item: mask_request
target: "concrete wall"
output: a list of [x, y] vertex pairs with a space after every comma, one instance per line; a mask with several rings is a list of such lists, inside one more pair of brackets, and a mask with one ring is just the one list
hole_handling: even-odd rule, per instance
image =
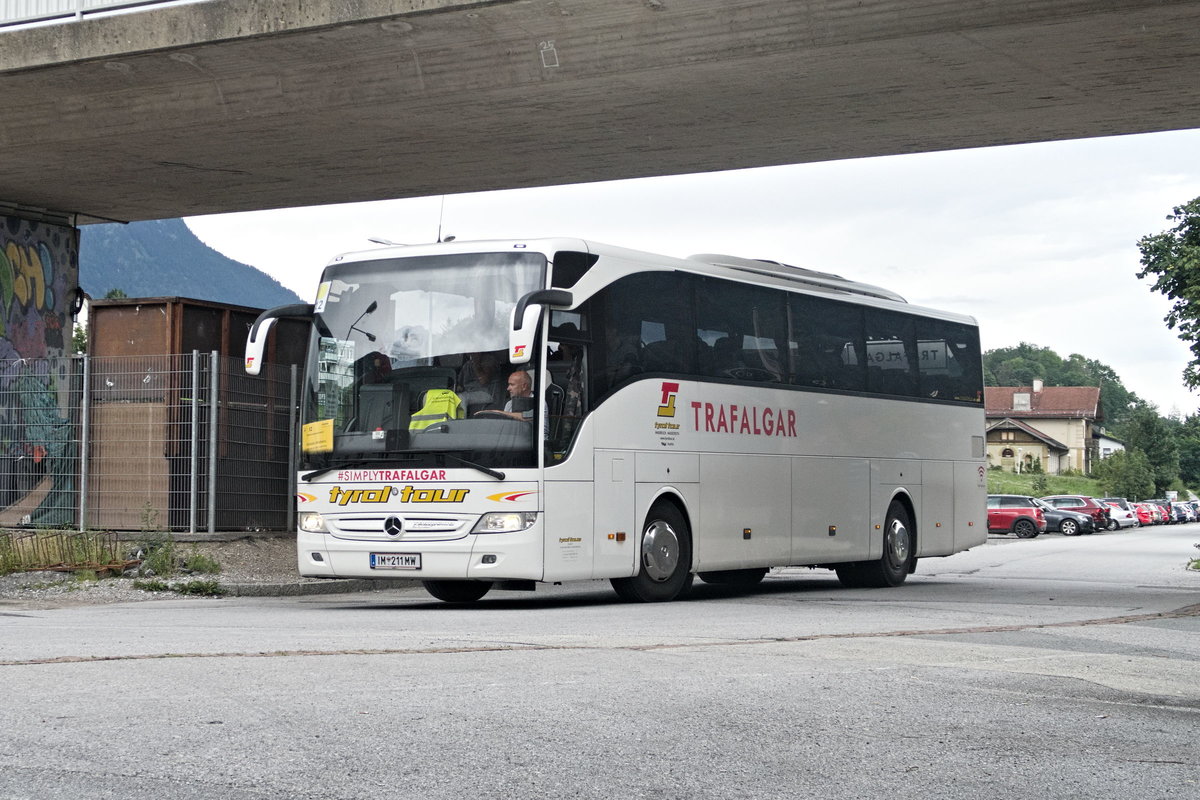
[[25, 508], [21, 516], [36, 524], [58, 525], [72, 522], [61, 510], [70, 507], [75, 484], [66, 465], [76, 454], [71, 420], [68, 413], [71, 384], [66, 361], [58, 357], [71, 351], [72, 318], [69, 311], [78, 283], [78, 238], [76, 229], [8, 216], [0, 216], [0, 509], [15, 505]]

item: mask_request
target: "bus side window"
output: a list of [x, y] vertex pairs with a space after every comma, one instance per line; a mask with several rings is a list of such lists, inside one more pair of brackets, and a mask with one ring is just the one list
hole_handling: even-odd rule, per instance
[[868, 309], [865, 315], [867, 382], [867, 391], [874, 393], [913, 397], [917, 395], [916, 363], [917, 359], [913, 321], [911, 317], [878, 309]]
[[793, 295], [789, 305], [789, 351], [793, 357], [791, 366], [792, 380], [795, 385], [858, 391], [865, 390], [865, 370], [866, 358], [863, 352], [863, 323], [862, 310], [859, 306], [803, 295]]

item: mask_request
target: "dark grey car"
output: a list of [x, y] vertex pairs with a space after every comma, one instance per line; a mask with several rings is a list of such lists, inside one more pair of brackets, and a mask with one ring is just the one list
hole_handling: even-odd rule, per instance
[[1072, 536], [1081, 534], [1091, 534], [1095, 529], [1094, 522], [1088, 514], [1057, 508], [1035, 497], [1035, 501], [1043, 510], [1048, 532], [1053, 531], [1059, 532], [1066, 536]]

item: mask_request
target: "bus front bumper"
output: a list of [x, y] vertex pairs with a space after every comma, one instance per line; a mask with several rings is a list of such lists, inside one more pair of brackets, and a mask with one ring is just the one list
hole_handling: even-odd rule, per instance
[[472, 534], [450, 541], [425, 542], [417, 541], [362, 541], [339, 538], [327, 533], [299, 531], [297, 535], [297, 562], [300, 575], [304, 577], [327, 578], [482, 580], [541, 580], [544, 574], [541, 519], [531, 527], [521, 532]]

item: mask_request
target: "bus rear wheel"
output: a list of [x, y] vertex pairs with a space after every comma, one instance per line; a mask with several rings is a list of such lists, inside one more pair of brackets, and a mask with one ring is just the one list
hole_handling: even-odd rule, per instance
[[477, 601], [487, 594], [492, 585], [489, 581], [448, 580], [426, 580], [421, 582], [428, 593], [437, 599], [445, 602], [456, 603], [467, 603]]
[[915, 539], [907, 511], [899, 502], [893, 502], [889, 507], [883, 532], [883, 552], [881, 558], [875, 561], [856, 562], [838, 566], [835, 570], [840, 582], [847, 588], [882, 588], [898, 586], [903, 583], [915, 564]]
[[639, 552], [639, 570], [632, 578], [613, 578], [611, 583], [618, 596], [629, 602], [661, 602], [673, 600], [685, 592], [692, 584], [693, 576], [690, 570], [692, 555], [690, 532], [683, 516], [675, 505], [668, 502], [660, 502], [652, 506], [642, 533]]

